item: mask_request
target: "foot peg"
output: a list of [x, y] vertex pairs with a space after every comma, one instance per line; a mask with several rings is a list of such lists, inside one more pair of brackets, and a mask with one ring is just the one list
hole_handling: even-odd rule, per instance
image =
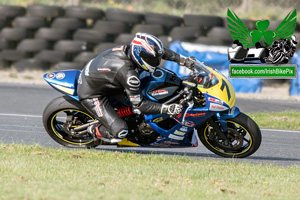
[[100, 137], [99, 139], [103, 141], [104, 142], [111, 143], [109, 144], [114, 144], [118, 143], [122, 141], [122, 139], [112, 138], [111, 139]]

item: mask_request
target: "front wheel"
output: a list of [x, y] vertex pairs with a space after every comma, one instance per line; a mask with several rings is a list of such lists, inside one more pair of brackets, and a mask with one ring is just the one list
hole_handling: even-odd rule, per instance
[[234, 118], [226, 120], [227, 122], [227, 131], [225, 134], [228, 140], [224, 141], [224, 139], [218, 135], [212, 126], [208, 123], [206, 123], [200, 127], [197, 131], [198, 131], [198, 135], [200, 139], [204, 146], [214, 153], [221, 156], [226, 157], [230, 157], [241, 158], [249, 156], [255, 152], [256, 152], [259, 147], [261, 143], [261, 133], [259, 128], [257, 124], [248, 116], [243, 113], [241, 113]]

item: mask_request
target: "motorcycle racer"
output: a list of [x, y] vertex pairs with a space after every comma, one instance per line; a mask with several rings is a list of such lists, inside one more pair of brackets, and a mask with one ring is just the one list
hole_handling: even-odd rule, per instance
[[110, 104], [109, 97], [115, 96], [120, 101], [124, 101], [124, 89], [132, 105], [132, 111], [136, 114], [163, 114], [176, 115], [182, 112], [182, 106], [178, 104], [174, 104], [168, 105], [157, 103], [144, 99], [140, 89], [140, 85], [139, 72], [145, 71], [152, 72], [160, 65], [161, 59], [177, 62], [179, 65], [183, 65], [190, 69], [192, 68], [195, 62], [194, 57], [185, 57], [176, 53], [169, 49], [164, 47], [161, 41], [154, 36], [146, 33], [137, 33], [135, 37], [130, 44], [121, 45], [103, 52], [86, 64], [79, 78], [77, 92], [81, 104], [98, 119], [101, 125], [93, 125], [88, 128], [88, 132], [93, 135], [98, 137], [102, 140], [111, 143], [116, 143], [121, 141], [128, 133], [128, 128], [126, 123], [117, 113]]

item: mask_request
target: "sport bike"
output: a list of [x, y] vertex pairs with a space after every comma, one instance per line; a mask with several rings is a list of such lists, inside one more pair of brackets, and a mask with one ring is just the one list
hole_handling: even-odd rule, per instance
[[[197, 61], [193, 69], [189, 75], [181, 79], [173, 72], [163, 68], [158, 68], [153, 73], [146, 72], [140, 73], [141, 87], [141, 91], [145, 98], [152, 101], [166, 104], [177, 103], [182, 105], [183, 109], [181, 113], [175, 116], [163, 114], [150, 115], [140, 114], [133, 114], [130, 102], [126, 99], [121, 102], [112, 97], [110, 101], [116, 112], [127, 122], [129, 130], [128, 136], [116, 145], [123, 146], [146, 147], [194, 147], [198, 146], [198, 137], [206, 148], [214, 153], [224, 157], [234, 157], [239, 158], [246, 157], [256, 152], [261, 143], [261, 133], [259, 127], [250, 117], [243, 113], [234, 105], [235, 101], [235, 93], [234, 89], [228, 80], [218, 71], [206, 66], [202, 62]], [[81, 71], [77, 70], [68, 70], [48, 73], [44, 75], [44, 78], [51, 86], [65, 95], [52, 100], [45, 109], [43, 115], [43, 124], [48, 134], [58, 143], [68, 147], [79, 147], [92, 148], [97, 146], [103, 144], [102, 140], [88, 133], [87, 128], [92, 125], [99, 124], [98, 120], [82, 106], [78, 99], [76, 90]]]

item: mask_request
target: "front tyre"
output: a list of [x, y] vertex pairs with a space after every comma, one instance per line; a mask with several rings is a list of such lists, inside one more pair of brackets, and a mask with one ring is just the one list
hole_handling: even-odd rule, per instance
[[198, 135], [200, 139], [204, 146], [214, 153], [221, 156], [226, 157], [230, 157], [241, 158], [249, 156], [255, 152], [256, 152], [259, 147], [261, 143], [261, 133], [259, 128], [257, 124], [248, 116], [243, 113], [241, 113], [234, 118], [226, 120], [227, 122], [227, 131], [225, 134], [228, 140], [224, 141], [221, 136], [220, 138], [212, 126], [208, 123], [206, 123], [200, 127], [197, 131], [198, 131]]
[[72, 134], [71, 130], [76, 127], [93, 121], [95, 120], [78, 101], [67, 96], [63, 96], [55, 99], [50, 102], [45, 109], [43, 115], [43, 124], [45, 129], [51, 138], [60, 144], [68, 147], [87, 148], [92, 148], [97, 146], [101, 143], [99, 140], [95, 141], [92, 136], [87, 133], [79, 134]]

